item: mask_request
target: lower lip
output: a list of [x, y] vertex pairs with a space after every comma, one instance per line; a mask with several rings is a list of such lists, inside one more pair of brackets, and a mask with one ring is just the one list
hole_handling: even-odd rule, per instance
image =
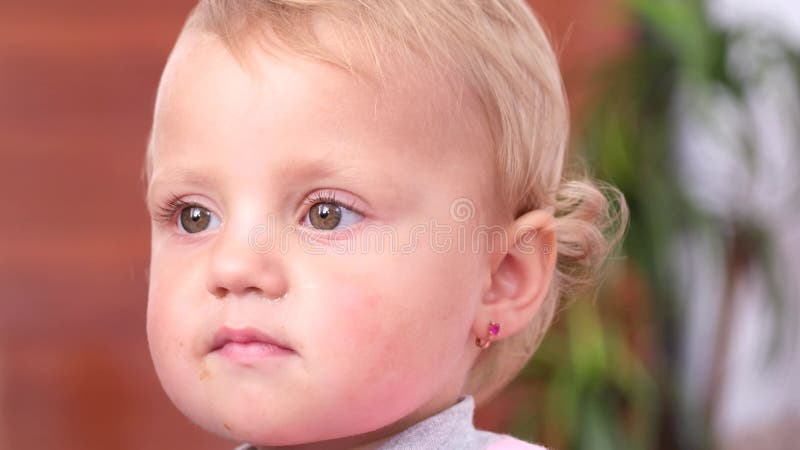
[[215, 352], [231, 360], [239, 362], [254, 362], [270, 358], [282, 357], [294, 354], [293, 350], [262, 342], [249, 342], [245, 343], [233, 342], [229, 342]]

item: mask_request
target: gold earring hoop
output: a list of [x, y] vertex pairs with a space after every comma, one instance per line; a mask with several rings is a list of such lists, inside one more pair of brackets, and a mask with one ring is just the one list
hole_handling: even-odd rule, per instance
[[487, 328], [488, 332], [486, 338], [476, 337], [475, 343], [479, 348], [483, 349], [487, 349], [491, 344], [493, 338], [499, 335], [500, 328], [500, 324], [495, 322], [490, 322]]

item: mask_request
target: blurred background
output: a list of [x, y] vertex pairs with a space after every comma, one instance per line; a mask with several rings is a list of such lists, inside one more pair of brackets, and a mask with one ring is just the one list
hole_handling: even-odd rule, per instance
[[[800, 199], [800, 10], [794, 0], [530, 0], [557, 43], [573, 108], [573, 156], [586, 160], [596, 175], [622, 188], [631, 207], [631, 228], [601, 287], [567, 303], [533, 361], [513, 385], [476, 414], [476, 425], [564, 449], [795, 449], [800, 420], [800, 330]], [[0, 2], [0, 209], [7, 214], [0, 224], [0, 449], [228, 449], [233, 445], [207, 434], [184, 419], [163, 394], [151, 365], [144, 336], [149, 233], [140, 172], [159, 73], [193, 1], [32, 0]]]

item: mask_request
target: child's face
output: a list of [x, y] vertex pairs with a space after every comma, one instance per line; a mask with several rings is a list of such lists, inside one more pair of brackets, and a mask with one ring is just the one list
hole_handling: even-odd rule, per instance
[[[394, 80], [388, 91], [360, 82], [341, 69], [289, 55], [278, 58], [260, 52], [252, 55], [256, 70], [243, 69], [215, 38], [191, 32], [180, 41], [165, 73], [155, 114], [153, 170], [147, 203], [154, 212], [174, 198], [195, 206], [154, 219], [147, 331], [155, 367], [166, 392], [181, 411], [206, 429], [231, 438], [266, 444], [290, 444], [359, 435], [404, 420], [412, 422], [449, 406], [460, 393], [466, 375], [479, 350], [474, 344], [475, 314], [489, 281], [490, 261], [485, 252], [458, 248], [458, 233], [469, 236], [490, 199], [489, 137], [467, 95], [462, 99], [444, 87], [401, 73], [384, 74]], [[215, 335], [222, 326], [259, 329], [292, 349], [281, 354], [237, 360], [212, 349]], [[472, 200], [478, 215], [466, 223], [450, 213], [455, 199]], [[321, 205], [331, 197], [347, 206]], [[464, 113], [454, 112], [462, 100]], [[387, 232], [397, 241], [393, 250]]]

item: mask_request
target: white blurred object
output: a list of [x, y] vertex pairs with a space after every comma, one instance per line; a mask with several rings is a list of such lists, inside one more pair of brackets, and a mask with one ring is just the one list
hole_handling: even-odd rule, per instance
[[[724, 448], [744, 448], [747, 437], [760, 436], [746, 443], [761, 449], [798, 448], [793, 441], [780, 441], [775, 431], [794, 421], [800, 426], [800, 391], [795, 382], [800, 379], [800, 332], [789, 328], [782, 337], [782, 346], [774, 361], [766, 361], [777, 318], [792, 329], [800, 322], [800, 165], [800, 93], [791, 67], [782, 58], [776, 39], [800, 53], [800, 3], [796, 0], [708, 0], [709, 13], [718, 24], [742, 33], [731, 47], [730, 70], [745, 83], [743, 99], [738, 98], [721, 86], [712, 89], [683, 86], [678, 92], [675, 109], [678, 168], [693, 203], [724, 223], [753, 223], [766, 230], [774, 243], [773, 268], [785, 297], [784, 309], [776, 315], [762, 270], [749, 270], [734, 284], [730, 340], [723, 372], [721, 395], [714, 430]], [[713, 359], [716, 316], [724, 294], [724, 237], [707, 233], [681, 237], [674, 259], [681, 278], [680, 292], [686, 292], [687, 332], [684, 345], [686, 360], [685, 384], [687, 401], [698, 401], [717, 380], [711, 380], [709, 370]], [[798, 432], [791, 428], [789, 438]]]
[[796, 49], [800, 49], [800, 14], [797, 10], [800, 6], [799, 0], [707, 0], [707, 9], [712, 19], [719, 25], [731, 30], [744, 28], [774, 35]]

